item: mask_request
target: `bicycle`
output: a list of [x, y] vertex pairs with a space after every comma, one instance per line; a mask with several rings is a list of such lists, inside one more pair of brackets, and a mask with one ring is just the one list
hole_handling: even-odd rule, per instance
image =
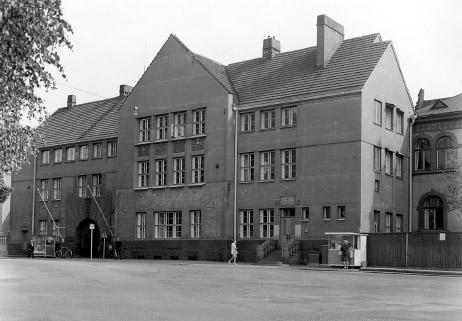
[[68, 247], [64, 246], [62, 246], [57, 250], [56, 250], [55, 254], [57, 258], [71, 258], [73, 254], [72, 250]]

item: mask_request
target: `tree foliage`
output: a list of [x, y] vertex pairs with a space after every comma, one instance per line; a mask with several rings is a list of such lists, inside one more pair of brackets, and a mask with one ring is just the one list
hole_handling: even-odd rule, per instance
[[449, 171], [445, 174], [446, 188], [448, 208], [448, 212], [458, 215], [460, 217], [462, 217], [462, 159], [453, 159], [449, 161], [449, 166], [454, 169]]
[[23, 126], [20, 122], [22, 117], [41, 122], [45, 119], [46, 113], [42, 99], [36, 94], [39, 87], [47, 90], [55, 88], [55, 82], [51, 72], [55, 67], [63, 77], [65, 77], [57, 50], [61, 47], [73, 48], [66, 35], [72, 32], [71, 26], [62, 18], [61, 0], [0, 0], [0, 135], [0, 172], [11, 172], [18, 171], [23, 163], [27, 162], [29, 156], [35, 152], [35, 143], [37, 139], [35, 130], [29, 126]]

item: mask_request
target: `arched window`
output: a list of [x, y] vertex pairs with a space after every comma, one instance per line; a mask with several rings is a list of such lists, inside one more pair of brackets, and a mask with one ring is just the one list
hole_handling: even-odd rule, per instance
[[417, 171], [430, 170], [430, 145], [428, 140], [423, 138], [420, 138], [415, 145], [415, 170]]
[[443, 211], [443, 202], [439, 197], [435, 196], [430, 196], [425, 199], [424, 204], [424, 222], [423, 226], [425, 230], [431, 230], [442, 229], [444, 228]]
[[450, 162], [453, 158], [454, 154], [454, 144], [453, 140], [449, 137], [447, 136], [443, 136], [437, 140], [436, 146], [437, 152], [436, 157], [437, 155], [437, 169], [445, 169], [450, 168], [452, 167]]

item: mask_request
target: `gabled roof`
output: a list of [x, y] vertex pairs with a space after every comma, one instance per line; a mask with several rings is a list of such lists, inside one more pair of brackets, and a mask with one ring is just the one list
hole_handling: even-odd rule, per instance
[[424, 100], [421, 108], [419, 108], [416, 112], [418, 116], [423, 116], [438, 115], [456, 112], [462, 112], [462, 93], [452, 97], [442, 98], [430, 100]]
[[44, 141], [39, 144], [39, 148], [56, 146], [97, 140], [117, 137], [118, 131], [118, 110], [127, 97], [125, 96], [118, 96], [113, 98], [81, 104], [70, 108], [66, 107], [59, 109], [54, 113], [38, 128], [38, 132], [42, 135]]

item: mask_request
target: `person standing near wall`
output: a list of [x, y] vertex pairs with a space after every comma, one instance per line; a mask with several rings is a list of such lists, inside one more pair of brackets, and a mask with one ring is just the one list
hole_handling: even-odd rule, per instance
[[351, 245], [350, 244], [347, 240], [343, 240], [343, 242], [340, 249], [342, 253], [341, 257], [344, 265], [344, 269], [348, 269], [349, 267], [349, 250]]
[[114, 259], [121, 259], [122, 243], [122, 242], [118, 236], [115, 243]]
[[231, 245], [231, 253], [232, 257], [229, 259], [228, 264], [232, 263], [230, 262], [233, 261], [235, 266], [236, 264], [237, 266], [236, 261], [238, 252], [237, 249], [236, 240], [233, 240], [232, 244]]

